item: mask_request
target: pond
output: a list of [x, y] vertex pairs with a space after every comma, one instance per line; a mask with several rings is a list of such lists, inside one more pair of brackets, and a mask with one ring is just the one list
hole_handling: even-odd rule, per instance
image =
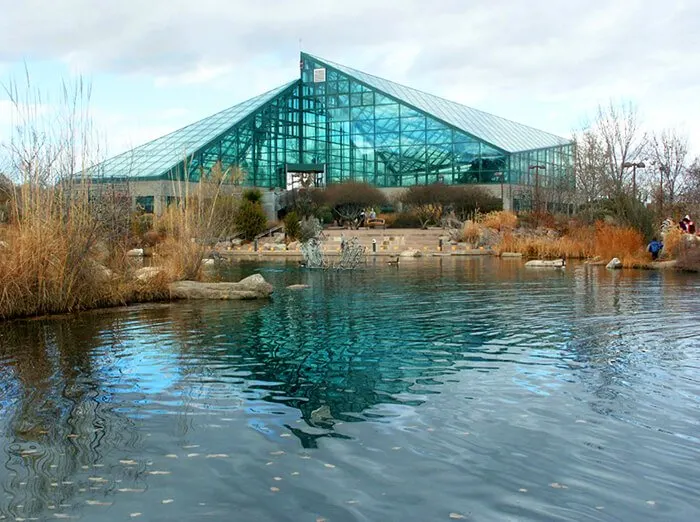
[[[570, 266], [565, 271], [527, 270], [521, 262], [481, 258], [444, 258], [408, 261], [395, 268], [380, 260], [357, 272], [307, 272], [292, 263], [236, 264], [223, 274], [232, 281], [258, 271], [277, 288], [273, 300], [256, 302], [205, 302], [151, 305], [65, 317], [8, 323], [0, 326], [0, 520], [274, 520], [278, 521], [509, 520], [700, 520], [700, 279], [692, 275]], [[287, 284], [310, 284], [306, 290], [288, 290]]]

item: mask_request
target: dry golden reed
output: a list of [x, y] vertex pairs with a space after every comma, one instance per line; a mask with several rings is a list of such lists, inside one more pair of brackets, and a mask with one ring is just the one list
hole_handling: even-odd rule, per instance
[[597, 257], [607, 260], [617, 257], [622, 261], [624, 266], [638, 266], [646, 264], [649, 260], [645, 252], [643, 238], [640, 232], [630, 227], [622, 227], [598, 222], [595, 226], [572, 227], [568, 234], [560, 237], [544, 236], [534, 236], [517, 235], [509, 231], [503, 232], [502, 239], [495, 249], [498, 254], [506, 252], [517, 252], [528, 258], [547, 259], [561, 258], [578, 259], [587, 259]]

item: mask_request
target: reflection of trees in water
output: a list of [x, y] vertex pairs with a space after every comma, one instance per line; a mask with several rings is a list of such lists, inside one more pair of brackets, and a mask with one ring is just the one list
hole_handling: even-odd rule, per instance
[[[573, 327], [573, 338], [568, 347], [578, 368], [577, 373], [583, 383], [598, 400], [590, 404], [597, 413], [608, 415], [618, 415], [628, 411], [637, 399], [630, 392], [631, 385], [638, 384], [644, 379], [651, 357], [655, 365], [665, 360], [676, 360], [686, 355], [678, 349], [673, 334], [664, 331], [666, 314], [675, 312], [678, 307], [677, 275], [638, 271], [616, 271], [602, 270], [597, 267], [581, 267], [576, 273], [575, 316]], [[679, 331], [673, 327], [672, 332]]]
[[105, 337], [115, 325], [113, 317], [88, 314], [77, 319], [16, 322], [4, 326], [0, 335], [0, 358], [5, 394], [2, 403], [2, 429], [5, 473], [4, 488], [9, 496], [0, 503], [0, 514], [8, 517], [37, 515], [51, 505], [58, 506], [69, 501], [82, 488], [96, 487], [95, 483], [81, 482], [77, 477], [87, 473], [83, 467], [91, 469], [116, 447], [134, 447], [138, 442], [138, 435], [129, 421], [115, 412], [109, 404], [109, 392], [102, 384], [101, 368], [94, 365], [95, 350], [109, 350], [116, 340]]

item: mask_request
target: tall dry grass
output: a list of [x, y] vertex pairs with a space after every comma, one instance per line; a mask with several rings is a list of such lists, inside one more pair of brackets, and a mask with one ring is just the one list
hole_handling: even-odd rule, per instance
[[477, 223], [471, 220], [467, 220], [464, 224], [462, 231], [461, 238], [462, 241], [472, 244], [476, 244], [481, 237], [481, 226]]
[[680, 228], [681, 227], [674, 226], [667, 231], [663, 238], [664, 247], [662, 251], [662, 257], [674, 259], [678, 258], [681, 252], [683, 233]]
[[477, 221], [487, 228], [491, 228], [499, 231], [500, 232], [516, 228], [518, 224], [518, 216], [509, 211], [493, 211], [482, 216]]
[[100, 223], [92, 213], [86, 197], [67, 193], [59, 187], [42, 188], [35, 185], [24, 185], [15, 197], [13, 219], [3, 229], [4, 246], [0, 248], [0, 319], [80, 311], [91, 308], [118, 305], [146, 299], [162, 298], [167, 295], [167, 288], [160, 279], [155, 279], [147, 284], [137, 281], [129, 273], [133, 271], [114, 248], [106, 258], [107, 266], [96, 261], [95, 251], [103, 237], [103, 230]]
[[4, 86], [9, 102], [13, 126], [8, 141], [0, 147], [0, 163], [14, 182], [6, 206], [5, 223], [2, 227], [3, 242], [0, 248], [0, 319], [69, 312], [167, 296], [167, 285], [163, 278], [156, 278], [146, 283], [133, 278], [133, 271], [125, 256], [126, 242], [115, 236], [114, 230], [104, 218], [104, 208], [97, 212], [90, 198], [90, 180], [86, 173], [86, 166], [100, 161], [100, 147], [89, 117], [90, 87], [80, 80], [73, 84], [62, 84], [57, 99], [53, 100], [33, 88], [28, 71], [23, 82], [13, 82]]
[[506, 252], [517, 252], [528, 258], [547, 259], [561, 258], [578, 259], [586, 259], [598, 257], [605, 261], [617, 257], [628, 267], [647, 265], [649, 259], [645, 252], [644, 241], [640, 232], [629, 227], [616, 226], [600, 222], [591, 227], [573, 227], [566, 235], [559, 237], [549, 236], [516, 234], [510, 231], [503, 233], [501, 240], [495, 249], [498, 254]]
[[208, 174], [197, 183], [186, 181], [173, 181], [173, 190], [178, 196], [180, 203], [167, 208], [161, 215], [155, 218], [154, 228], [166, 239], [155, 248], [158, 255], [155, 262], [156, 266], [160, 266], [173, 280], [199, 280], [202, 276], [202, 262], [207, 253], [213, 248], [217, 240], [233, 233], [232, 224], [236, 210], [240, 204], [241, 194], [240, 186], [245, 174], [234, 166], [223, 168], [218, 162]]

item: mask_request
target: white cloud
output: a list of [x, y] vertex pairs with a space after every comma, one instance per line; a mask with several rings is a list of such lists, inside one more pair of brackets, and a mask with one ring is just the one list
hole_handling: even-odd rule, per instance
[[690, 89], [700, 83], [700, 34], [695, 25], [700, 16], [700, 2], [640, 0], [568, 0], [564, 3], [553, 0], [432, 0], [356, 0], [352, 2], [321, 0], [260, 0], [255, 3], [232, 0], [151, 0], [146, 4], [138, 0], [103, 3], [97, 8], [92, 0], [25, 0], [5, 5], [0, 23], [0, 63], [22, 60], [62, 60], [77, 71], [141, 76], [159, 87], [196, 86], [205, 97], [207, 91], [235, 88], [237, 95], [252, 96], [294, 77], [299, 37], [309, 52], [507, 117], [564, 134], [579, 124], [582, 115], [610, 99], [626, 99], [637, 103], [650, 124], [687, 127], [697, 151], [700, 147], [700, 107]]

